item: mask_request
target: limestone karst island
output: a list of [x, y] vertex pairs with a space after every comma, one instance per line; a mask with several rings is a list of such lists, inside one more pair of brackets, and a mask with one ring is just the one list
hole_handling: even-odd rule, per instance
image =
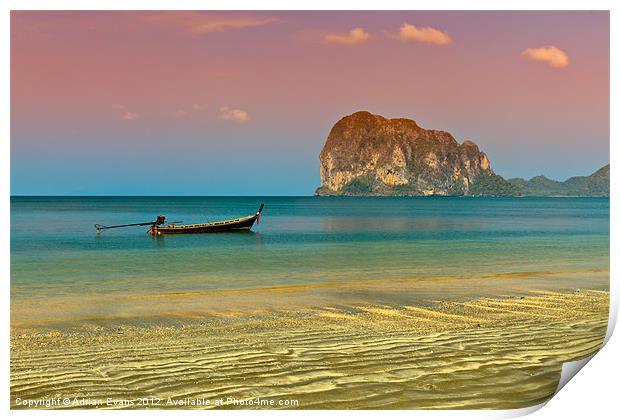
[[449, 132], [422, 128], [414, 120], [402, 118], [390, 119], [364, 111], [341, 118], [333, 127], [320, 154], [321, 185], [316, 191], [316, 195], [377, 196], [517, 196], [521, 195], [560, 196], [609, 196], [609, 164], [589, 176], [576, 176], [562, 182], [549, 179], [541, 175], [528, 180], [517, 178], [507, 180], [493, 172], [488, 156], [473, 142], [468, 140], [460, 144]]

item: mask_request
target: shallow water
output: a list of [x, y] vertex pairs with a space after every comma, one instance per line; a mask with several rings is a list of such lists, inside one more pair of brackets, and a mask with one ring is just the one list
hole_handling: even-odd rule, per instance
[[[221, 197], [11, 197], [11, 294], [14, 320], [23, 312], [30, 312], [50, 301], [67, 302], [93, 297], [109, 296], [107, 312], [114, 314], [114, 296], [159, 295], [167, 293], [239, 290], [297, 285], [342, 285], [350, 288], [351, 283], [381, 280], [388, 290], [389, 282], [438, 276], [459, 278], [493, 276], [504, 273], [589, 272], [609, 269], [609, 200], [605, 198], [459, 198]], [[266, 203], [261, 222], [250, 233], [230, 233], [152, 237], [146, 234], [147, 227], [110, 230], [96, 235], [93, 223], [109, 225], [148, 221], [163, 213], [171, 221], [198, 222], [243, 216], [254, 213], [261, 202]], [[382, 293], [380, 286], [360, 293], [361, 298], [386, 304], [398, 300], [399, 293]], [[94, 306], [80, 308], [78, 317], [101, 316], [102, 308]], [[601, 287], [600, 275], [588, 285], [588, 273], [580, 277], [582, 287]], [[552, 277], [559, 287], [572, 286], [569, 275]]]

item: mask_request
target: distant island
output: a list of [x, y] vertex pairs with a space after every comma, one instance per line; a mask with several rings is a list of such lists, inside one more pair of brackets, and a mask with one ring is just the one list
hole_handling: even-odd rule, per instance
[[508, 182], [516, 186], [520, 189], [522, 195], [539, 196], [609, 196], [610, 192], [610, 165], [607, 164], [589, 176], [578, 176], [572, 177], [563, 182], [550, 179], [542, 175], [537, 176], [527, 180], [520, 178], [509, 179]]
[[390, 119], [363, 110], [340, 119], [332, 128], [320, 155], [321, 185], [314, 194], [321, 196], [523, 196], [609, 196], [610, 165], [606, 165], [591, 175], [574, 177], [562, 182], [549, 179], [541, 175], [528, 180], [517, 178], [507, 180], [493, 172], [489, 159], [474, 142], [467, 140], [460, 145], [449, 132], [421, 128], [414, 120], [401, 118]]

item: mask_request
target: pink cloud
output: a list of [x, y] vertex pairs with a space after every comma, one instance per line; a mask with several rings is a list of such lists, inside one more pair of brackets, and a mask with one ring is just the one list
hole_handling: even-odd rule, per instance
[[125, 105], [119, 104], [113, 104], [111, 107], [120, 111], [120, 118], [126, 120], [134, 120], [139, 118], [139, 114], [135, 112], [131, 111], [128, 110]]
[[353, 29], [347, 33], [327, 33], [322, 36], [322, 42], [326, 44], [356, 45], [366, 42], [370, 39], [370, 34], [360, 27], [358, 27]]
[[191, 116], [198, 113], [198, 112], [203, 110], [203, 106], [199, 104], [195, 103], [193, 103], [178, 109], [175, 113], [174, 112], [175, 117], [180, 118]]
[[550, 66], [556, 68], [563, 68], [568, 66], [569, 62], [569, 58], [566, 52], [555, 46], [551, 45], [535, 48], [528, 48], [521, 52], [521, 56], [534, 61], [540, 61], [544, 62]]
[[47, 11], [39, 12], [32, 12], [28, 11], [15, 15], [11, 18], [16, 21], [27, 20], [29, 24], [21, 24], [19, 36], [34, 36], [45, 39], [52, 39], [57, 31], [62, 31], [69, 27], [75, 32], [85, 32], [91, 35], [95, 33], [131, 33], [156, 30], [171, 31], [186, 35], [194, 36], [208, 33], [229, 31], [262, 26], [280, 21], [279, 17], [247, 12], [248, 13], [189, 11], [127, 11], [119, 12], [97, 11], [51, 12]]
[[169, 27], [182, 30], [184, 32], [192, 35], [196, 35], [213, 32], [221, 32], [231, 30], [262, 26], [280, 21], [277, 17], [268, 16], [210, 13], [187, 11], [182, 11], [176, 12], [172, 11], [170, 12], [161, 12], [141, 13], [136, 15], [141, 22], [152, 25]]
[[237, 122], [240, 123], [247, 123], [249, 120], [249, 115], [246, 111], [239, 109], [234, 109], [227, 106], [220, 107], [219, 119]]
[[424, 42], [439, 45], [446, 45], [452, 43], [452, 39], [446, 32], [430, 27], [417, 27], [408, 23], [404, 23], [401, 27], [398, 34], [395, 34], [397, 38], [403, 41], [409, 41]]
[[134, 120], [138, 118], [139, 116], [140, 115], [134, 112], [126, 111], [125, 111], [122, 116], [123, 119], [128, 120]]

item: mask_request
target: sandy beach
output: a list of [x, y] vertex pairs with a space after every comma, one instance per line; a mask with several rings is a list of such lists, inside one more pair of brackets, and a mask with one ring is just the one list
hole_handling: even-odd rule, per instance
[[[11, 407], [26, 408], [27, 401], [58, 399], [59, 405], [49, 404], [51, 408], [180, 408], [257, 407], [256, 398], [276, 401], [274, 408], [420, 408], [517, 408], [545, 402], [556, 390], [562, 362], [586, 357], [599, 349], [607, 327], [609, 293], [605, 290], [535, 288], [514, 290], [492, 297], [437, 298], [428, 296], [410, 304], [327, 304], [304, 308], [283, 304], [279, 310], [253, 311], [238, 308], [232, 311], [217, 311], [161, 323], [157, 319], [146, 322], [86, 322], [70, 327], [53, 324], [33, 327], [13, 320], [11, 339]], [[286, 299], [286, 294], [270, 291], [273, 300]]]

